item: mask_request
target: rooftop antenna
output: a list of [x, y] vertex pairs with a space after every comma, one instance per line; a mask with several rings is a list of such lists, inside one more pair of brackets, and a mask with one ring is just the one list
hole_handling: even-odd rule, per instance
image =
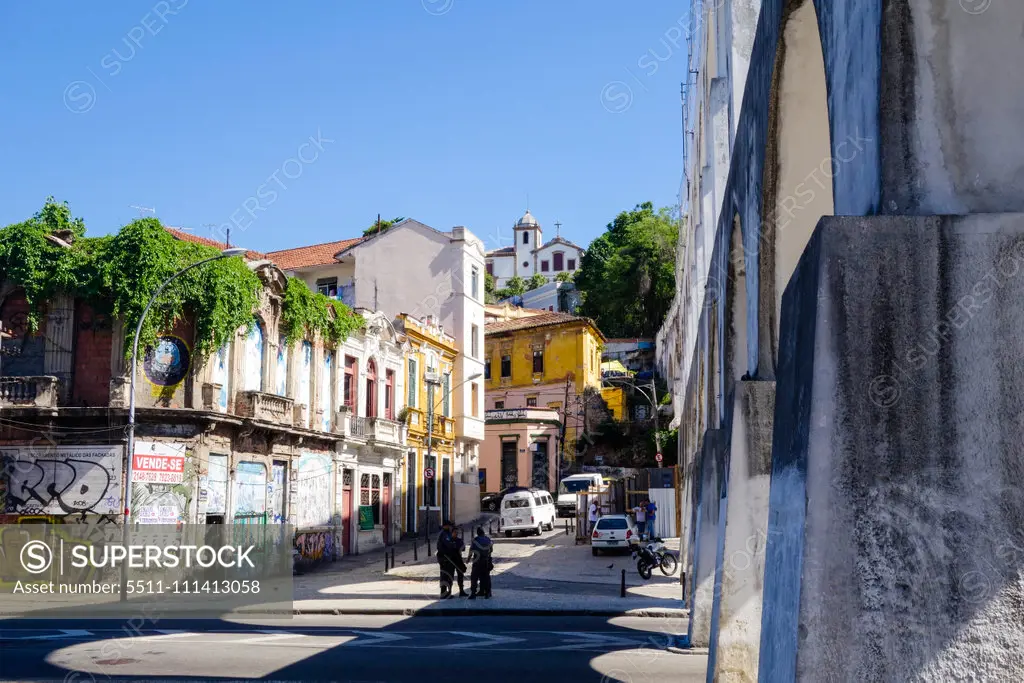
[[146, 207], [134, 205], [130, 205], [130, 208], [136, 209], [139, 213], [140, 218], [145, 216], [145, 213], [151, 213], [155, 216], [156, 212], [155, 208]]

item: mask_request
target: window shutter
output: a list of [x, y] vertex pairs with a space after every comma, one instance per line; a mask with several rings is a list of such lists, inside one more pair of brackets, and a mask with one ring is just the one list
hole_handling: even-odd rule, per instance
[[416, 384], [417, 374], [416, 362], [413, 360], [409, 360], [408, 366], [409, 370], [408, 385], [408, 399], [407, 404], [412, 407], [416, 407], [416, 396], [417, 388]]
[[449, 391], [450, 385], [450, 375], [445, 373], [443, 383], [443, 413], [446, 417], [450, 415], [450, 395]]

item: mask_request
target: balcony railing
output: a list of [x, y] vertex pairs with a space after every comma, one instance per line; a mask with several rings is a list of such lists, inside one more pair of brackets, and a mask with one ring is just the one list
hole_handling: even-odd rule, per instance
[[358, 416], [349, 416], [349, 435], [355, 438], [366, 438], [369, 436], [370, 432], [367, 422], [367, 418]]
[[294, 403], [292, 399], [272, 394], [256, 391], [239, 391], [236, 398], [236, 412], [239, 416], [248, 417], [259, 420], [288, 424], [294, 424]]
[[384, 418], [369, 418], [370, 433], [374, 441], [379, 443], [398, 446], [404, 445], [404, 425], [395, 421]]
[[57, 377], [49, 376], [27, 376], [25, 377], [6, 377], [0, 378], [0, 405], [13, 406], [58, 407], [59, 381]]

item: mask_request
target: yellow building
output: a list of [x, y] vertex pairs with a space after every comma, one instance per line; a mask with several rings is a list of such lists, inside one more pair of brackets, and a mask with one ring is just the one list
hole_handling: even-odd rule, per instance
[[[428, 510], [431, 515], [430, 532], [439, 530], [441, 521], [452, 516], [453, 489], [455, 478], [455, 421], [452, 416], [451, 378], [457, 354], [456, 340], [428, 316], [426, 321], [404, 314], [398, 317], [398, 326], [406, 336], [404, 411], [408, 432], [405, 468], [406, 486], [406, 518], [403, 522], [403, 532], [423, 534]], [[433, 425], [427, 418], [433, 412]]]
[[[565, 427], [565, 461], [571, 463], [576, 452], [576, 442], [584, 425], [581, 413], [586, 401], [603, 399], [620, 420], [624, 401], [621, 388], [601, 389], [601, 349], [605, 338], [591, 319], [558, 312], [545, 312], [516, 318], [509, 317], [488, 323], [485, 327], [485, 403], [487, 410], [509, 410], [536, 407], [556, 408]], [[482, 455], [481, 468], [490, 467], [492, 471], [498, 471], [501, 464], [485, 462]], [[489, 453], [495, 449], [484, 448]]]

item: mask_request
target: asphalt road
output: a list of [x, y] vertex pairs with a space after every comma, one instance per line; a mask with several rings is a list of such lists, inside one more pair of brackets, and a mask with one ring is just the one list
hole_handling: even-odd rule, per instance
[[574, 681], [687, 683], [705, 680], [706, 656], [668, 653], [664, 648], [666, 636], [679, 626], [668, 620], [628, 618], [560, 617], [443, 617], [309, 616], [275, 621], [171, 620], [133, 626], [123, 620], [0, 620], [0, 680], [78, 682], [132, 680], [244, 679], [371, 682], [485, 680], [489, 683], [558, 680]]

